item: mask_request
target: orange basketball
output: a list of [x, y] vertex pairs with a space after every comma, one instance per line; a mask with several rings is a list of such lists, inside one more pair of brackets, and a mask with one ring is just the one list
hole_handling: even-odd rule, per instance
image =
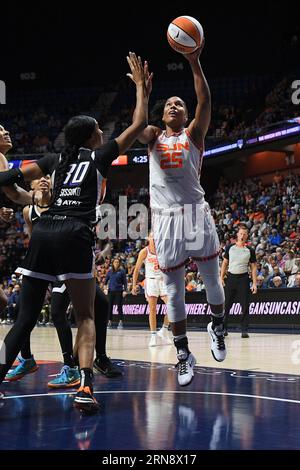
[[197, 20], [192, 17], [188, 16], [180, 16], [172, 21], [168, 27], [167, 36], [168, 41], [171, 47], [176, 51], [185, 54], [191, 53], [195, 51], [201, 44], [204, 36], [203, 29], [201, 25]]

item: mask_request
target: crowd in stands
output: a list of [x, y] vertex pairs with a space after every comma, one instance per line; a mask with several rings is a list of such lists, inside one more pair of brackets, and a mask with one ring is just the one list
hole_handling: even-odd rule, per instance
[[[48, 152], [60, 152], [64, 144], [62, 131], [65, 124], [70, 116], [81, 113], [90, 113], [94, 115], [95, 107], [102, 96], [97, 89], [81, 89], [62, 93], [45, 91], [45, 98], [39, 90], [39, 105], [35, 107], [36, 111], [32, 113], [32, 102], [36, 95], [29, 95], [25, 101], [23, 95], [21, 101], [16, 98], [10, 106], [6, 105], [0, 109], [0, 121], [11, 133], [14, 145], [12, 153], [17, 154], [42, 154]], [[291, 97], [293, 77], [281, 79], [275, 86], [273, 81], [269, 82], [269, 89], [264, 85], [240, 78], [245, 81], [245, 92], [234, 95], [226, 92], [226, 86], [233, 89], [238, 88], [238, 81], [231, 80], [235, 85], [231, 87], [229, 78], [222, 86], [225, 90], [221, 95], [217, 91], [221, 84], [216, 80], [212, 80], [212, 92], [213, 102], [211, 123], [207, 137], [207, 146], [226, 140], [250, 135], [271, 124], [300, 115], [299, 107], [292, 103]], [[114, 138], [131, 124], [133, 109], [133, 101], [122, 85], [117, 88], [119, 92], [111, 103], [101, 110], [101, 126], [107, 119], [115, 121], [114, 129], [110, 137]], [[152, 124], [161, 125], [161, 118], [165, 98], [171, 94], [176, 94], [176, 83], [166, 91], [163, 84], [159, 84], [158, 89], [153, 95], [150, 115]], [[188, 109], [193, 110], [196, 106], [192, 82], [187, 82], [185, 88], [177, 91], [187, 102]], [[216, 93], [217, 99], [214, 99], [214, 82], [216, 82]], [[59, 97], [59, 101], [55, 102], [54, 97]], [[243, 80], [240, 86], [242, 92], [243, 86]], [[133, 146], [142, 146], [136, 142]]]
[[[234, 241], [236, 229], [241, 222], [249, 228], [249, 244], [255, 249], [258, 265], [258, 288], [287, 288], [300, 287], [300, 175], [291, 172], [286, 178], [278, 174], [274, 175], [272, 184], [265, 186], [259, 178], [229, 183], [224, 178], [220, 179], [219, 186], [210, 203], [221, 243], [222, 252], [220, 256], [220, 263], [226, 246]], [[291, 79], [285, 78], [277, 83], [265, 97], [263, 106], [259, 107], [255, 87], [241, 106], [237, 105], [217, 105], [213, 103], [212, 122], [208, 132], [208, 139], [230, 139], [282, 120], [300, 115], [299, 108], [291, 104]], [[14, 108], [2, 107], [0, 114], [0, 121], [11, 133], [14, 144], [13, 152], [22, 154], [60, 151], [62, 147], [61, 131], [68, 117], [88, 109], [96, 101], [97, 93], [94, 89], [93, 100], [85, 101], [84, 95], [76, 106], [67, 101], [64, 108], [57, 111], [54, 106], [48, 108], [39, 106], [34, 113], [26, 112], [29, 103], [17, 112]], [[12, 321], [16, 314], [17, 299], [21, 282], [13, 273], [24, 256], [29, 243], [21, 211], [16, 208], [14, 222], [10, 224], [0, 222], [0, 265], [3, 287], [8, 297], [9, 304], [2, 321]], [[119, 257], [127, 275], [128, 293], [131, 292], [133, 270], [140, 250], [145, 246], [146, 240], [120, 240], [112, 239], [112, 258]], [[118, 207], [117, 201], [120, 195], [126, 195], [130, 204], [138, 202], [149, 206], [149, 193], [146, 187], [133, 187], [128, 185], [121, 190], [112, 190], [107, 200]], [[201, 291], [205, 290], [205, 286], [197, 270], [196, 264], [191, 261], [186, 267], [186, 292]], [[112, 136], [118, 135], [130, 124], [133, 110], [132, 106], [124, 104], [118, 111]], [[106, 290], [105, 277], [111, 265], [111, 257], [97, 263], [97, 275], [101, 289]], [[152, 121], [158, 125], [162, 114], [163, 101], [157, 99], [152, 108]], [[50, 292], [39, 323], [44, 324], [51, 322], [49, 315]], [[139, 278], [140, 292], [143, 292], [144, 269], [142, 267]], [[100, 243], [97, 252], [101, 251]]]
[[[255, 251], [257, 259], [258, 288], [300, 288], [300, 174], [290, 172], [285, 178], [278, 171], [273, 177], [272, 184], [266, 185], [258, 178], [229, 183], [224, 178], [220, 179], [219, 186], [210, 202], [221, 244], [220, 264], [226, 247], [234, 242], [238, 224], [245, 224], [249, 230], [249, 244]], [[28, 237], [24, 228], [24, 222], [21, 211], [17, 210], [13, 224], [0, 223], [0, 260], [2, 275], [2, 285], [8, 297], [9, 305], [4, 315], [3, 322], [11, 322], [15, 316], [16, 300], [21, 282], [14, 273], [28, 246]], [[106, 292], [105, 278], [114, 258], [119, 258], [127, 276], [127, 294], [131, 293], [133, 271], [139, 252], [146, 244], [146, 240], [111, 239], [110, 242], [112, 250], [111, 257], [99, 258], [96, 264], [98, 282], [101, 288]], [[205, 286], [194, 262], [190, 261], [186, 266], [186, 292], [200, 292], [205, 290]], [[148, 189], [144, 187], [138, 188], [128, 185], [121, 190], [113, 192], [112, 199], [116, 201], [119, 194], [127, 195], [129, 203], [142, 202], [148, 205]], [[50, 290], [39, 321], [40, 325], [51, 324], [51, 316], [49, 319]], [[143, 293], [145, 270], [142, 266], [139, 277], [140, 293]], [[96, 256], [100, 253], [103, 247], [103, 241], [96, 242]]]
[[[291, 87], [293, 80], [290, 76], [290, 78], [285, 78], [276, 83], [268, 93], [263, 95], [255, 86], [247, 91], [247, 99], [240, 100], [232, 100], [230, 105], [223, 101], [212, 101], [212, 118], [206, 139], [206, 147], [230, 140], [249, 137], [251, 135], [257, 135], [265, 128], [271, 125], [300, 115], [300, 106], [293, 104], [291, 97], [293, 91]], [[131, 121], [133, 109], [129, 105], [122, 107], [115, 123], [115, 127], [111, 137], [113, 138], [128, 127]], [[150, 112], [150, 122], [159, 127], [163, 126], [161, 120], [165, 99], [157, 99]], [[192, 81], [188, 88], [192, 91], [193, 95], [190, 99], [186, 99], [188, 109], [192, 110], [196, 107]], [[176, 94], [176, 90], [170, 90], [169, 94]]]

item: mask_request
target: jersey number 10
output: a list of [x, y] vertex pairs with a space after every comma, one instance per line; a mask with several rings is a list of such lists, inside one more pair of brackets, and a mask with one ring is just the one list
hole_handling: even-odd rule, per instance
[[73, 185], [77, 185], [81, 184], [88, 170], [90, 163], [89, 161], [84, 161], [86, 162], [82, 162], [70, 165], [69, 170], [67, 174], [63, 184], [66, 185], [72, 186]]

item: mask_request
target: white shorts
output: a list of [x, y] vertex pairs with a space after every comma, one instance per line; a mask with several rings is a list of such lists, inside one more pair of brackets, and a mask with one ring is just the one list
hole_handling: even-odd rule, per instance
[[208, 203], [204, 203], [195, 205], [185, 205], [184, 208], [180, 207], [171, 209], [156, 210], [152, 210], [152, 226], [156, 251], [160, 269], [164, 272], [171, 271], [183, 266], [190, 257], [197, 261], [208, 261], [219, 256], [220, 246], [214, 220], [211, 214]]
[[162, 297], [167, 296], [167, 289], [165, 284], [162, 278], [146, 278], [145, 283], [145, 297]]

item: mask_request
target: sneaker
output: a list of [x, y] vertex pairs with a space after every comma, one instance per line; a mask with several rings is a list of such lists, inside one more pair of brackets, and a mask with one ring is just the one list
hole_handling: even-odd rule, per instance
[[110, 319], [107, 324], [107, 329], [111, 329], [112, 327], [112, 323]]
[[123, 321], [121, 320], [120, 319], [117, 329], [123, 329], [124, 325], [123, 327]]
[[122, 371], [111, 361], [109, 357], [105, 356], [104, 358], [96, 358], [93, 364], [93, 369], [95, 373], [99, 373], [107, 377], [108, 378], [112, 378], [119, 377], [123, 375]]
[[47, 384], [49, 388], [65, 388], [74, 387], [80, 384], [80, 376], [78, 367], [76, 367], [72, 368], [67, 365], [64, 365], [61, 370], [56, 376], [56, 377]]
[[20, 356], [18, 356], [18, 361], [21, 363], [13, 369], [10, 370], [7, 374], [5, 378], [6, 381], [15, 381], [20, 379], [26, 375], [32, 373], [36, 372], [39, 368], [33, 356], [29, 359], [24, 359]]
[[74, 406], [80, 410], [86, 413], [91, 414], [96, 413], [100, 410], [100, 406], [96, 399], [93, 395], [93, 390], [91, 387], [87, 386], [81, 386], [78, 390], [75, 396], [74, 402]]
[[249, 338], [249, 335], [247, 331], [243, 331], [241, 335], [242, 338]]
[[221, 362], [226, 358], [226, 349], [224, 339], [224, 333], [223, 326], [222, 324], [217, 326], [213, 329], [212, 324], [212, 322], [210, 322], [207, 327], [207, 330], [211, 338], [211, 351], [213, 356], [216, 361]]
[[157, 334], [160, 338], [164, 344], [172, 344], [172, 340], [170, 338], [168, 333], [168, 329], [164, 327], [162, 327], [157, 333]]
[[183, 355], [178, 355], [179, 361], [176, 366], [178, 369], [178, 382], [180, 386], [185, 386], [189, 385], [192, 381], [194, 376], [193, 368], [196, 363], [196, 359], [193, 355], [192, 353], [185, 353], [188, 354], [185, 359], [179, 357]]
[[154, 347], [157, 346], [157, 334], [155, 333], [156, 334], [151, 334], [149, 344], [148, 346], [150, 347]]

